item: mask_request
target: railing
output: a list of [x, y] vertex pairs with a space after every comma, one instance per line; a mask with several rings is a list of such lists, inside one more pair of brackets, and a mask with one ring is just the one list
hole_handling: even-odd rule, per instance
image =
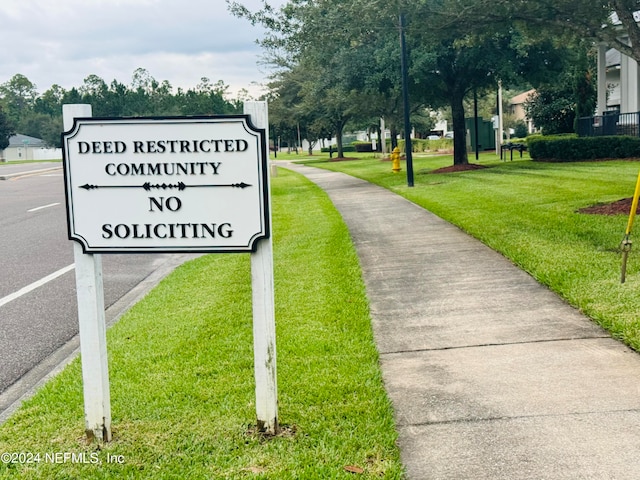
[[640, 136], [639, 123], [640, 125], [640, 112], [622, 114], [617, 111], [612, 111], [600, 116], [578, 118], [578, 136], [585, 136], [625, 135], [635, 136]]

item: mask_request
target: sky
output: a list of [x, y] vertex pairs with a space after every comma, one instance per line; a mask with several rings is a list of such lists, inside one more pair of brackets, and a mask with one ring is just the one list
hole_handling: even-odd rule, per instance
[[[256, 98], [261, 93], [269, 71], [261, 62], [261, 47], [255, 43], [264, 33], [261, 29], [231, 15], [225, 0], [0, 0], [0, 84], [21, 73], [36, 85], [39, 94], [56, 84], [66, 89], [82, 86], [85, 78], [92, 74], [99, 76], [109, 85], [113, 79], [129, 86], [135, 69], [143, 68], [159, 82], [166, 80], [174, 87], [193, 88], [206, 76], [213, 83], [221, 80], [227, 85], [232, 99], [243, 88]], [[251, 11], [259, 9], [262, 0], [239, 0]], [[269, 0], [270, 5], [283, 5], [286, 0]]]

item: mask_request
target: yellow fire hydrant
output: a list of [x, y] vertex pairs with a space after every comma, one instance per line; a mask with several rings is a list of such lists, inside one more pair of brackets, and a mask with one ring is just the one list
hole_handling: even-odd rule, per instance
[[393, 150], [390, 156], [392, 163], [392, 169], [394, 173], [398, 173], [401, 169], [400, 164], [400, 151], [399, 147], [396, 146]]

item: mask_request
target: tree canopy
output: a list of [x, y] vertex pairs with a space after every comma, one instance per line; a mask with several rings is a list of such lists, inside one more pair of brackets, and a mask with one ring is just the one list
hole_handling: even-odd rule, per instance
[[9, 138], [16, 133], [15, 132], [8, 119], [0, 106], [0, 150], [6, 149], [9, 145]]
[[634, 0], [614, 0], [606, 1], [580, 0], [521, 0], [517, 2], [510, 0], [472, 0], [464, 10], [471, 11], [484, 21], [501, 22], [507, 21], [518, 25], [519, 28], [553, 33], [560, 36], [570, 35], [577, 38], [599, 42], [616, 49], [640, 63], [640, 29], [637, 13], [640, 9], [638, 2]]
[[[58, 85], [54, 85], [40, 95], [36, 86], [23, 75], [17, 73], [8, 81], [0, 85], [0, 141], [5, 130], [11, 132], [9, 136], [16, 132], [27, 135], [42, 138], [49, 146], [56, 147], [60, 146], [62, 128], [62, 104], [81, 103], [91, 104], [93, 115], [107, 117], [146, 116], [199, 115], [241, 113], [243, 98], [229, 99], [228, 86], [221, 81], [214, 83], [207, 77], [202, 77], [199, 84], [186, 90], [179, 88], [175, 91], [168, 81], [157, 81], [144, 68], [139, 68], [133, 73], [131, 83], [127, 85], [114, 79], [109, 85], [100, 77], [93, 74], [86, 77], [81, 85], [67, 90]], [[3, 132], [3, 118], [6, 125]]]
[[275, 77], [286, 83], [291, 77], [286, 74], [299, 68], [308, 73], [297, 106], [320, 115], [331, 125], [339, 143], [342, 129], [348, 121], [365, 122], [383, 116], [391, 126], [392, 134], [396, 131], [402, 117], [400, 80], [399, 17], [401, 12], [409, 21], [404, 31], [409, 49], [410, 107], [413, 113], [429, 108], [450, 107], [454, 134], [454, 164], [467, 164], [464, 102], [471, 91], [494, 90], [500, 80], [506, 84], [524, 78], [534, 86], [551, 75], [557, 75], [564, 66], [564, 46], [550, 35], [527, 35], [526, 29], [520, 29], [505, 16], [496, 21], [493, 7], [484, 16], [479, 16], [479, 9], [485, 0], [474, 0], [462, 3], [458, 0], [424, 0], [413, 2], [390, 2], [355, 0], [291, 0], [279, 9], [272, 8], [266, 1], [261, 10], [252, 13], [240, 3], [227, 0], [233, 13], [267, 28], [268, 33], [262, 41], [268, 61], [276, 68]]

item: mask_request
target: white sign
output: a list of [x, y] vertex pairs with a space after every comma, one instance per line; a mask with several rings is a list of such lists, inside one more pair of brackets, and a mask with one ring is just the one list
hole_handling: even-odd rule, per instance
[[257, 241], [270, 236], [266, 140], [264, 130], [255, 128], [247, 115], [206, 117], [105, 119], [95, 118], [77, 118], [71, 130], [63, 134], [63, 152], [68, 214], [69, 238], [80, 243], [86, 252], [239, 252], [255, 250]]

